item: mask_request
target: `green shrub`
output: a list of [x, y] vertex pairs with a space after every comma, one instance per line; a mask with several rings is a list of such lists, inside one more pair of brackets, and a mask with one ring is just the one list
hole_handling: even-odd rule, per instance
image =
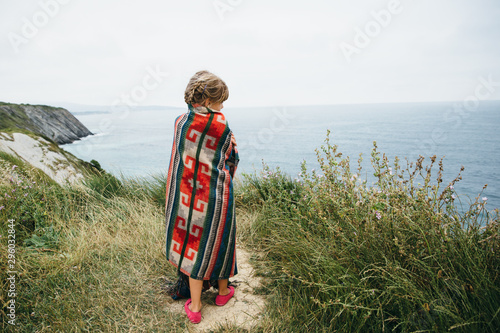
[[110, 198], [114, 196], [120, 196], [124, 194], [125, 190], [121, 181], [111, 174], [109, 173], [99, 173], [94, 175], [89, 175], [85, 178], [83, 182], [85, 186], [92, 190], [96, 194], [98, 194], [106, 198]]
[[97, 171], [102, 172], [103, 170], [99, 162], [93, 159], [93, 160], [90, 161], [90, 165], [97, 170]]
[[292, 181], [279, 170], [273, 171], [266, 168], [260, 176], [247, 176], [238, 192], [238, 201], [255, 209], [257, 201], [261, 206], [261, 214], [253, 226], [251, 245], [266, 254], [259, 264], [259, 272], [270, 279], [269, 289], [273, 291], [269, 306], [268, 330], [277, 332], [310, 330], [328, 332], [434, 331], [493, 332], [500, 326], [500, 258], [499, 211], [488, 212], [480, 196], [463, 212], [456, 207], [453, 185], [460, 180], [460, 175], [447, 186], [442, 185], [443, 162], [438, 162], [439, 168], [435, 180], [431, 176], [436, 157], [431, 157], [429, 166], [425, 166], [423, 157], [402, 169], [399, 158], [392, 163], [374, 147], [371, 158], [377, 183], [372, 187], [361, 179], [361, 157], [356, 172], [351, 171], [349, 158], [345, 158], [327, 138], [325, 146], [317, 152], [320, 170], [308, 172], [304, 164], [300, 179]]

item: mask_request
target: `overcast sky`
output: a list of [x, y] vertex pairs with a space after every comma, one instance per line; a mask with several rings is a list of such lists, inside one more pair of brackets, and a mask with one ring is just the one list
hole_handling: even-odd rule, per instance
[[[184, 106], [183, 93], [190, 76], [199, 69], [207, 69], [222, 77], [230, 88], [230, 98], [225, 106], [262, 106], [463, 100], [473, 93], [481, 77], [500, 82], [500, 0], [400, 0], [378, 0], [346, 1], [320, 0], [301, 1], [289, 0], [200, 0], [181, 1], [149, 0], [0, 0], [0, 102], [57, 104], [62, 102], [96, 105], [111, 105], [117, 101], [134, 104]], [[500, 99], [500, 85], [489, 98]]]

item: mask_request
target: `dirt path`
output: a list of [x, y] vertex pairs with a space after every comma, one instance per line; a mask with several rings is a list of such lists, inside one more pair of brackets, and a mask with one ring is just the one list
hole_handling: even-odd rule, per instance
[[[202, 298], [203, 305], [202, 312], [202, 321], [198, 324], [189, 324], [189, 332], [207, 332], [222, 326], [236, 327], [249, 329], [259, 321], [265, 302], [264, 296], [254, 294], [254, 289], [261, 285], [260, 278], [254, 276], [254, 271], [249, 262], [250, 254], [242, 248], [237, 246], [237, 257], [238, 273], [235, 277], [230, 279], [231, 283], [235, 286], [235, 295], [225, 306], [221, 307], [215, 305], [215, 299], [217, 292], [213, 288], [203, 293]], [[178, 312], [185, 317], [184, 308], [185, 300], [181, 300], [175, 301], [170, 299], [168, 307], [172, 311]]]

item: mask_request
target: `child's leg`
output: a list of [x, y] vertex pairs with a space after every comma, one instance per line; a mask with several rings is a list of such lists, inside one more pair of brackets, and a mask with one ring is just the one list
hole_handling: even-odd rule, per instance
[[202, 307], [201, 301], [201, 297], [203, 285], [203, 280], [199, 280], [193, 279], [190, 276], [189, 281], [190, 290], [191, 298], [191, 302], [190, 307], [191, 311], [196, 312], [200, 312]]
[[224, 296], [229, 294], [230, 292], [230, 291], [227, 287], [228, 283], [228, 279], [223, 279], [225, 280], [218, 280], [219, 294], [219, 295]]

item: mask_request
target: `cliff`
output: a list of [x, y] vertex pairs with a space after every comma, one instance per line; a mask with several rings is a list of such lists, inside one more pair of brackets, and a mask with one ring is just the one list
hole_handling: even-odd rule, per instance
[[81, 138], [92, 134], [87, 128], [66, 109], [42, 105], [14, 104], [0, 102], [0, 129], [15, 131], [19, 129], [27, 130], [50, 139], [58, 144], [63, 144], [70, 143]]
[[[28, 134], [20, 133], [6, 133], [0, 131], [0, 151], [19, 159], [31, 166], [40, 170], [59, 184], [75, 183], [84, 178], [84, 176], [90, 168], [89, 164], [77, 158], [54, 143], [47, 140], [32, 133]], [[0, 154], [0, 163], [6, 158]]]

